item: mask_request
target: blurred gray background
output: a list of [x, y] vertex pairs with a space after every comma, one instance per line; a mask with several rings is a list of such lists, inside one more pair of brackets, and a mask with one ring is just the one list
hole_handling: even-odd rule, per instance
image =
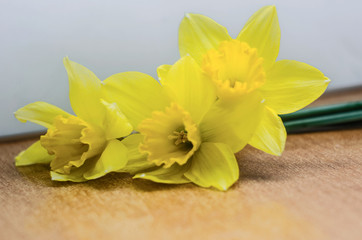
[[1, 83], [0, 94], [0, 138], [42, 130], [42, 128], [32, 123], [22, 124], [15, 119], [13, 114], [18, 108], [35, 101], [46, 101], [71, 112], [68, 96], [68, 79], [61, 60], [65, 56], [88, 67], [102, 80], [113, 74], [124, 71], [140, 71], [156, 77], [156, 69], [160, 64], [173, 64], [179, 58], [177, 40], [178, 25], [185, 13], [199, 13], [209, 16], [227, 28], [232, 37], [236, 37], [246, 21], [256, 10], [265, 5], [276, 4], [282, 35], [279, 59], [291, 59], [305, 62], [318, 68], [333, 80], [327, 91], [335, 89], [362, 85], [362, 24], [362, 1], [310, 0], [299, 1], [235, 0], [231, 1], [195, 0], [171, 1], [162, 0], [146, 1], [126, 1], [106, 0], [102, 1], [70, 0], [53, 1], [49, 0], [14, 0], [8, 1], [0, 0], [0, 79]]

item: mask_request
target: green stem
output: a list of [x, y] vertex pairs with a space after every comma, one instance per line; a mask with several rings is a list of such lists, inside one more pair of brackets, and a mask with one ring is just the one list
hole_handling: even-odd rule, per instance
[[328, 126], [337, 124], [357, 122], [362, 122], [362, 110], [356, 110], [352, 111], [330, 114], [322, 116], [309, 117], [300, 119], [290, 120], [284, 122], [287, 132], [291, 132], [298, 131], [302, 129], [306, 129], [311, 128]]
[[312, 117], [319, 116], [323, 116], [337, 113], [341, 113], [348, 112], [356, 110], [362, 110], [362, 101], [358, 101], [356, 102], [351, 102], [339, 104], [322, 106], [320, 107], [308, 108], [300, 110], [294, 113], [282, 115], [280, 116], [284, 122], [292, 120], [297, 120], [299, 119]]

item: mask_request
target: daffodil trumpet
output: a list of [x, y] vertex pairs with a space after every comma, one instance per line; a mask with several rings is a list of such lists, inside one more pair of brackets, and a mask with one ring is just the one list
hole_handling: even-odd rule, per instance
[[29, 104], [15, 112], [15, 117], [22, 122], [29, 121], [43, 126], [48, 129], [45, 135], [27, 149], [19, 154], [15, 159], [16, 166], [22, 166], [40, 163], [50, 164], [52, 180], [80, 182], [101, 177], [110, 172], [133, 168], [129, 163], [134, 164], [134, 159], [143, 157], [137, 152], [138, 145], [142, 138], [139, 134], [132, 134], [133, 128], [126, 117], [115, 103], [105, 101], [101, 95], [102, 82], [89, 70], [83, 66], [64, 58], [64, 64], [69, 76], [69, 97], [72, 108], [76, 116], [70, 114], [51, 104], [44, 102], [36, 102]]
[[[244, 104], [230, 104], [226, 107], [223, 102], [217, 100], [216, 90], [214, 85], [206, 78], [202, 70], [192, 57], [186, 56], [177, 61], [173, 66], [162, 66], [157, 70], [161, 84], [148, 75], [136, 72], [119, 73], [104, 81], [104, 89], [107, 100], [118, 104], [130, 121], [135, 130], [144, 138], [139, 147], [141, 153], [147, 154], [147, 162], [157, 167], [147, 170], [139, 169], [134, 177], [151, 180], [157, 182], [175, 184], [192, 182], [202, 187], [212, 187], [222, 190], [228, 189], [239, 178], [239, 168], [234, 153], [242, 149], [251, 138], [258, 124], [263, 104], [259, 95], [252, 93], [246, 95]], [[139, 94], [128, 94], [132, 91]]]
[[280, 28], [275, 6], [266, 6], [257, 11], [247, 22], [236, 38], [232, 39], [225, 28], [210, 18], [199, 14], [186, 14], [179, 27], [179, 49], [181, 56], [189, 55], [193, 57], [217, 89], [217, 95], [220, 100], [227, 102], [239, 102], [245, 104], [238, 99], [243, 99], [251, 93], [258, 93], [264, 101], [262, 117], [254, 136], [250, 139], [249, 144], [268, 153], [280, 156], [284, 149], [286, 138], [286, 132], [282, 121], [278, 115], [294, 112], [309, 104], [319, 97], [325, 90], [330, 80], [317, 69], [307, 64], [291, 60], [284, 60], [276, 61], [279, 52], [280, 36]]

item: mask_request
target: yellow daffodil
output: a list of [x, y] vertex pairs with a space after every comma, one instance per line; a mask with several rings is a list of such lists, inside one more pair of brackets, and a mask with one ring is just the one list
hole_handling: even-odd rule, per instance
[[97, 178], [113, 171], [122, 171], [127, 165], [129, 159], [143, 157], [136, 151], [142, 138], [139, 134], [130, 135], [133, 130], [132, 126], [116, 104], [104, 101], [101, 95], [101, 81], [89, 70], [83, 66], [65, 58], [64, 62], [69, 78], [70, 89], [69, 96], [72, 108], [77, 116], [72, 115], [47, 102], [37, 102], [29, 104], [15, 112], [16, 118], [23, 122], [30, 121], [48, 128], [47, 133], [31, 146], [16, 157], [16, 166], [22, 166], [39, 163], [50, 163], [52, 180], [69, 181], [79, 182]]
[[192, 182], [203, 187], [214, 187], [221, 190], [226, 190], [238, 179], [239, 171], [234, 154], [246, 145], [252, 136], [258, 124], [262, 107], [261, 98], [255, 93], [246, 94], [244, 104], [232, 105], [225, 107], [223, 102], [215, 101], [217, 97], [214, 85], [205, 78], [199, 65], [191, 57], [187, 56], [182, 58], [172, 66], [162, 66], [158, 70], [162, 85], [146, 74], [131, 72], [117, 74], [104, 81], [104, 95], [109, 101], [117, 103], [124, 112], [136, 131], [140, 132], [144, 139], [139, 148], [141, 153], [147, 153], [147, 162], [156, 166], [146, 171], [142, 169], [136, 171], [135, 178], [141, 178], [163, 183], [183, 183]]
[[290, 60], [275, 61], [279, 53], [280, 31], [276, 9], [272, 6], [266, 6], [257, 11], [249, 20], [236, 38], [232, 39], [225, 28], [206, 16], [195, 14], [186, 14], [179, 27], [179, 48], [181, 56], [190, 55], [196, 60], [208, 77], [216, 86], [219, 99], [228, 102], [236, 102], [239, 98], [251, 93], [258, 93], [265, 102], [261, 121], [253, 137], [249, 143], [253, 146], [273, 155], [280, 155], [284, 149], [286, 134], [284, 126], [278, 114], [286, 114], [299, 110], [312, 102], [324, 92], [330, 80], [317, 69], [304, 63]]

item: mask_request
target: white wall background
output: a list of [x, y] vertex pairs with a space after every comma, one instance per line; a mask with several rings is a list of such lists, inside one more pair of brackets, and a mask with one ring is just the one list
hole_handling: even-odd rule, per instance
[[105, 0], [101, 1], [81, 0], [0, 0], [0, 137], [40, 130], [38, 126], [30, 123], [24, 124], [18, 122], [13, 116], [13, 112], [24, 105], [36, 101], [46, 101], [71, 112], [68, 96], [68, 79], [61, 60], [65, 56], [88, 67], [101, 79], [113, 74], [124, 71], [141, 71], [156, 77], [156, 67], [162, 64], [171, 64], [178, 59], [177, 37], [178, 25], [184, 14], [189, 12], [207, 15], [228, 28], [230, 34], [235, 37], [249, 17], [263, 5], [276, 4], [281, 27], [282, 37], [279, 59], [294, 59], [314, 65], [332, 79], [329, 89], [362, 85], [362, 1], [312, 0], [297, 1], [285, 0], [275, 1], [261, 0], [257, 1], [249, 0], [194, 0], [172, 1], [168, 0], [130, 1]]

